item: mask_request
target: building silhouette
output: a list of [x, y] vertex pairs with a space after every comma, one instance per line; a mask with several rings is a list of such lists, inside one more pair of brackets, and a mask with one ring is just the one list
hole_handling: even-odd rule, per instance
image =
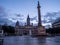
[[30, 26], [30, 18], [28, 14], [27, 21], [27, 26]]
[[18, 35], [36, 35], [34, 36], [39, 35], [46, 35], [45, 27], [43, 25], [42, 27], [41, 18], [40, 8], [41, 8], [38, 0], [38, 7], [37, 5], [38, 15], [38, 25], [37, 26], [33, 26], [33, 23], [31, 26], [30, 22], [30, 18], [28, 14], [27, 19], [26, 23], [27, 22], [24, 26], [20, 26], [19, 23], [19, 21], [16, 22], [15, 29], [15, 34]]

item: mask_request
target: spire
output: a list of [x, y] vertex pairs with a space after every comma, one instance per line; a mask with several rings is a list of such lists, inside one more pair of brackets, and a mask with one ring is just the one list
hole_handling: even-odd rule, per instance
[[38, 0], [38, 7], [36, 8], [40, 8], [40, 4]]
[[38, 0], [38, 7], [37, 5], [38, 13], [38, 26], [41, 26], [41, 15], [40, 8], [40, 4]]
[[39, 2], [38, 0], [38, 4], [39, 6]]

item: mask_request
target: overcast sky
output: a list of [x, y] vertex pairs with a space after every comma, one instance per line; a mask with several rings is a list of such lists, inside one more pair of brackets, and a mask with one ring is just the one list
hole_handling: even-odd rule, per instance
[[[25, 22], [24, 19], [25, 21], [27, 16], [29, 13], [30, 18], [32, 18], [36, 19], [36, 20], [33, 20], [33, 22], [36, 22], [37, 19], [36, 18], [37, 18], [38, 14], [37, 12], [37, 8], [38, 0], [0, 0], [0, 6], [4, 7], [6, 12], [7, 14], [8, 12], [7, 18], [8, 16], [8, 20], [13, 20], [11, 21], [16, 22], [16, 20], [23, 20], [23, 22]], [[60, 0], [39, 0], [41, 8], [41, 15], [42, 17], [47, 14], [47, 12], [53, 13], [51, 12], [56, 12], [60, 11]], [[19, 15], [16, 14], [20, 14], [20, 17], [19, 19]], [[37, 17], [35, 18], [33, 17]]]

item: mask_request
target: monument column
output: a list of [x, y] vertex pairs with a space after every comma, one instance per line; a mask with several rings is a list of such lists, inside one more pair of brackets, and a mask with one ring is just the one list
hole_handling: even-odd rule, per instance
[[41, 8], [38, 0], [38, 7], [37, 5], [38, 13], [38, 26], [42, 26], [41, 21], [41, 17], [40, 8]]
[[41, 15], [40, 8], [41, 8], [38, 0], [38, 7], [37, 5], [38, 13], [38, 35], [46, 35], [45, 27], [43, 25], [42, 27]]

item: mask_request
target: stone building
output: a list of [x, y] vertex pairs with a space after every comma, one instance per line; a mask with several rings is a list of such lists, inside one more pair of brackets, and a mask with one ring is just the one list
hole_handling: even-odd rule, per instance
[[46, 35], [45, 27], [43, 25], [42, 27], [41, 18], [40, 8], [41, 8], [38, 0], [38, 7], [37, 5], [38, 15], [38, 25], [36, 26], [30, 25], [30, 18], [28, 14], [27, 19], [27, 24], [25, 26], [21, 26], [19, 25], [19, 21], [16, 22], [15, 29], [15, 34], [18, 35]]

